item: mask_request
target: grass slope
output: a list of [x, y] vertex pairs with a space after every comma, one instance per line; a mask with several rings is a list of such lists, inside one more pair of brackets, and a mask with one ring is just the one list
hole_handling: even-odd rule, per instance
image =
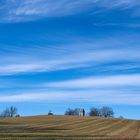
[[109, 119], [93, 117], [85, 117], [61, 116], [35, 116], [31, 117], [9, 118], [4, 119], [0, 119], [0, 139], [10, 140], [13, 139], [28, 139], [32, 140], [35, 139], [39, 140], [50, 139], [54, 139], [52, 140], [58, 139], [62, 140], [63, 139], [70, 139], [72, 140], [77, 139], [94, 140], [98, 139], [99, 140], [126, 139], [140, 139], [140, 121], [129, 120], [123, 119], [113, 119], [109, 118]]

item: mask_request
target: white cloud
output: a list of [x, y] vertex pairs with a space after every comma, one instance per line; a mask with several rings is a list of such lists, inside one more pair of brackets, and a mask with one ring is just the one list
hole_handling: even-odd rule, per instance
[[[140, 62], [139, 47], [139, 37], [135, 36], [128, 36], [124, 38], [122, 37], [115, 37], [102, 39], [94, 41], [85, 41], [90, 43], [81, 42], [77, 44], [73, 44], [67, 45], [47, 47], [48, 46], [32, 46], [28, 48], [15, 47], [11, 46], [0, 48], [0, 75], [10, 75], [26, 73], [39, 72], [46, 72], [63, 70], [74, 69], [85, 69], [91, 70], [88, 68], [92, 68], [93, 70], [108, 71], [116, 71], [123, 70], [136, 69], [140, 67], [139, 62]], [[123, 62], [125, 63], [120, 63]]]
[[117, 7], [124, 8], [130, 8], [136, 5], [140, 4], [140, 2], [136, 0], [112, 0], [114, 1], [108, 0], [98, 0], [98, 1], [101, 6], [105, 6], [107, 8], [119, 8]]
[[16, 64], [18, 65], [13, 64], [13, 65], [0, 66], [0, 75], [11, 75], [19, 73], [23, 73], [36, 71], [41, 68], [37, 65], [31, 64]]
[[105, 104], [115, 104], [134, 105], [140, 105], [140, 96], [139, 94], [135, 94], [130, 92], [130, 91], [126, 93], [127, 92], [120, 92], [113, 90], [97, 90], [99, 91], [93, 90], [89, 90], [83, 91], [85, 90], [81, 90], [79, 91], [57, 91], [51, 92], [47, 91], [47, 93], [39, 93], [41, 92], [35, 93], [32, 92], [32, 93], [20, 94], [4, 95], [0, 95], [0, 101], [1, 103], [6, 102], [40, 102], [44, 101], [49, 102], [62, 102], [60, 101], [67, 102], [82, 102], [84, 103], [89, 102]]
[[[29, 56], [28, 54], [21, 57], [21, 55], [13, 56], [1, 56], [2, 58], [0, 62], [1, 63], [0, 70], [0, 75], [11, 75], [24, 73], [35, 72], [47, 72], [52, 71], [65, 70], [75, 68], [83, 68], [92, 67], [96, 68], [96, 66], [101, 64], [104, 63], [108, 63], [122, 61], [131, 61], [136, 63], [136, 65], [135, 66], [129, 65], [127, 66], [125, 65], [124, 69], [134, 68], [139, 67], [138, 62], [139, 64], [140, 56], [137, 50], [121, 49], [109, 49], [93, 50], [89, 50], [85, 51], [84, 49], [79, 52], [78, 51], [74, 52], [74, 50], [70, 51], [69, 49], [65, 49], [65, 52], [70, 52], [67, 54], [65, 53], [65, 55], [60, 55], [62, 54], [61, 52], [57, 54], [57, 57], [47, 56], [45, 51], [44, 50], [40, 52], [42, 56], [38, 58], [38, 54], [34, 53], [33, 55]], [[120, 69], [118, 68], [122, 69], [122, 66], [117, 66], [118, 70]], [[116, 69], [115, 66], [114, 69]]]
[[1, 15], [1, 22], [16, 22], [23, 21], [34, 20], [43, 17], [55, 17], [69, 15], [75, 14], [85, 10], [89, 8], [92, 8], [97, 6], [100, 8], [114, 8], [118, 7], [123, 8], [129, 8], [134, 6], [140, 4], [137, 0], [118, 0], [114, 1], [106, 0], [80, 0], [76, 1], [72, 0], [71, 1], [67, 0], [58, 0], [60, 1], [54, 0], [23, 0], [12, 0], [10, 1], [6, 1], [1, 4], [3, 4], [0, 10], [2, 14]]
[[133, 75], [129, 74], [131, 75], [115, 75], [111, 76], [95, 77], [89, 77], [81, 79], [78, 79], [67, 81], [58, 82], [47, 84], [48, 87], [58, 88], [56, 87], [63, 88], [94, 88], [101, 87], [99, 88], [108, 87], [112, 87], [129, 86], [140, 86], [140, 74], [131, 74]]

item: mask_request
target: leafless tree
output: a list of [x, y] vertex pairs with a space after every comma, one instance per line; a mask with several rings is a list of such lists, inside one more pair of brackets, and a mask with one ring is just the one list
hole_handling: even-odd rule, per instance
[[70, 109], [70, 108], [66, 110], [65, 115], [66, 115], [79, 116], [79, 112], [81, 110], [77, 108], [73, 109]]
[[17, 108], [12, 106], [8, 108], [7, 108], [2, 112], [0, 116], [3, 117], [15, 117], [17, 114]]
[[89, 116], [100, 116], [100, 110], [97, 108], [91, 108], [89, 114]]
[[114, 112], [112, 108], [108, 107], [102, 107], [100, 110], [100, 116], [105, 117], [113, 117], [114, 116]]

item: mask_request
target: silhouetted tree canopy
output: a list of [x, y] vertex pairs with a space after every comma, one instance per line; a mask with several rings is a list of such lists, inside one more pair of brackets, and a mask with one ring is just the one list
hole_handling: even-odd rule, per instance
[[6, 117], [15, 117], [17, 114], [17, 108], [12, 106], [10, 107], [5, 109], [0, 115], [0, 116], [5, 118]]
[[89, 114], [89, 116], [94, 116], [107, 117], [113, 117], [114, 116], [114, 112], [112, 108], [108, 107], [102, 107], [101, 109], [95, 108], [91, 108]]
[[79, 115], [79, 113], [80, 109], [78, 108], [72, 109], [68, 108], [65, 113], [65, 115], [80, 116]]
[[97, 108], [91, 108], [89, 114], [89, 116], [99, 116], [100, 114], [100, 110]]
[[114, 116], [114, 112], [112, 108], [108, 107], [102, 107], [100, 110], [100, 116], [105, 117], [113, 117]]

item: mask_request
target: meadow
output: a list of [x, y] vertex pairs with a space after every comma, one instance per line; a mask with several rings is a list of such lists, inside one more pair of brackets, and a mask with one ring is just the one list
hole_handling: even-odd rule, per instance
[[131, 120], [123, 119], [105, 118], [91, 117], [85, 117], [63, 116], [32, 116], [30, 117], [8, 118], [1, 118], [0, 121], [0, 140], [78, 140], [129, 140], [140, 139], [140, 121]]

